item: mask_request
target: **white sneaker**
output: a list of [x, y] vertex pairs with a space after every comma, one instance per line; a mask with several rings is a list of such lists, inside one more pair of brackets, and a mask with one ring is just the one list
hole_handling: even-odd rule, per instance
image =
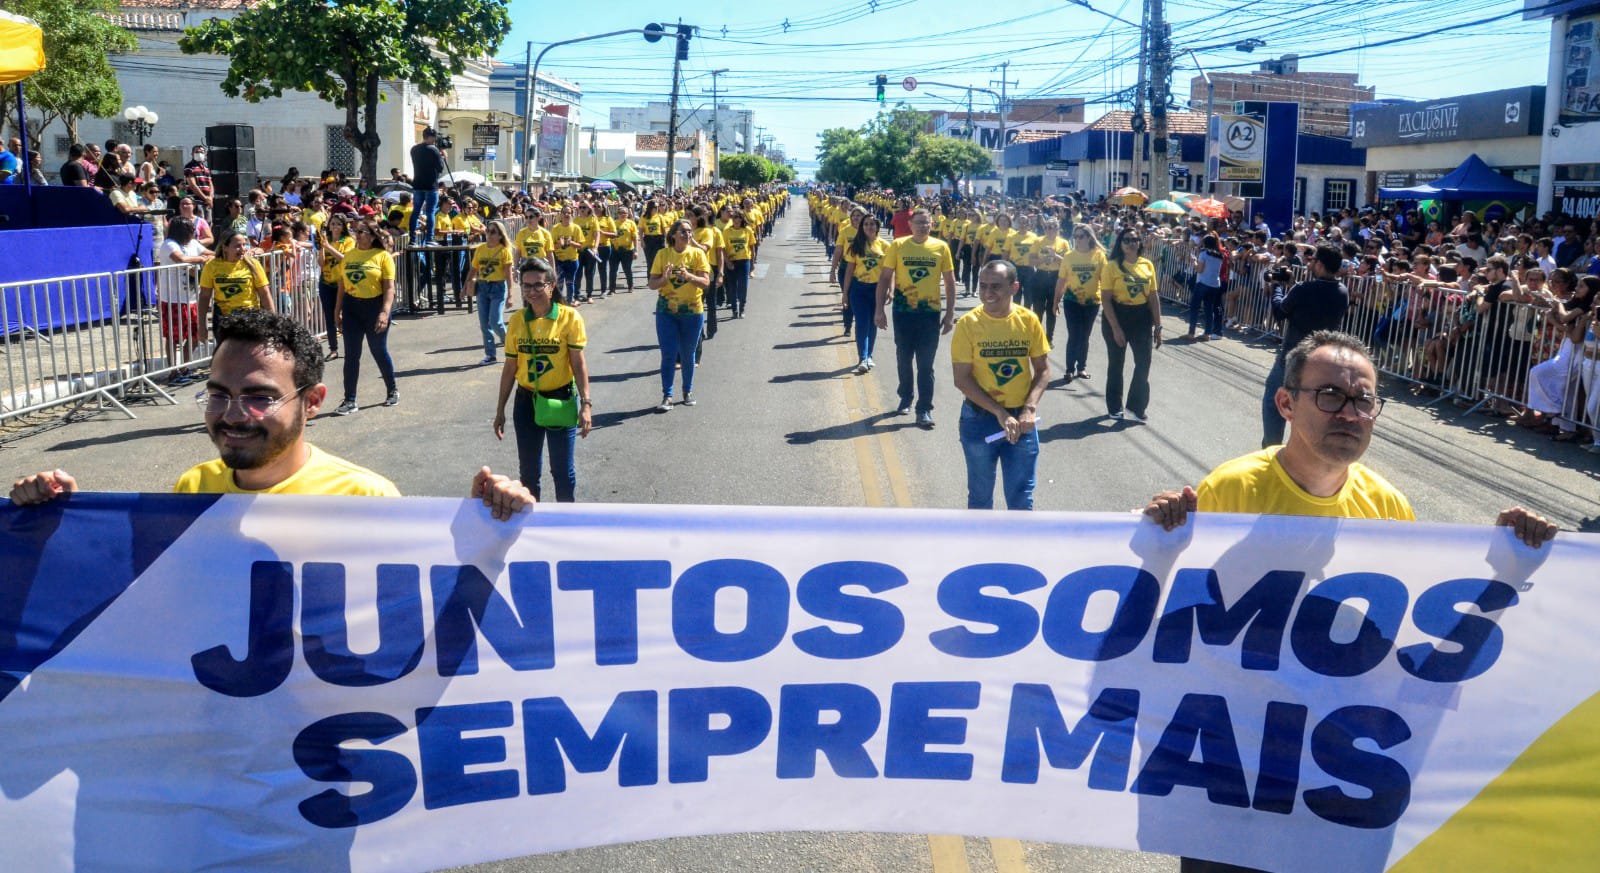
[[862, 360], [852, 372], [856, 375], [863, 375], [870, 371], [871, 367], [868, 361]]

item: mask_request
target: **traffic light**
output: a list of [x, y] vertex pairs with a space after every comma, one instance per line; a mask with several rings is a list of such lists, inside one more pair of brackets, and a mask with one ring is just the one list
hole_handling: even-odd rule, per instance
[[677, 24], [677, 37], [676, 58], [680, 61], [688, 61], [689, 41], [693, 34], [693, 28], [691, 25]]
[[880, 104], [884, 104], [886, 101], [885, 87], [887, 82], [887, 77], [883, 74], [878, 74], [875, 81], [876, 87], [876, 98]]

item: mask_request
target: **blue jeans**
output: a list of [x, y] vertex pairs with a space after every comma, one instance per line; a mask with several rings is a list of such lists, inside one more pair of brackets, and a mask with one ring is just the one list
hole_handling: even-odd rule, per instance
[[1193, 333], [1199, 325], [1203, 323], [1207, 334], [1220, 334], [1223, 322], [1223, 289], [1209, 286], [1195, 281], [1191, 289], [1188, 326], [1189, 332]]
[[507, 282], [488, 282], [478, 281], [476, 285], [478, 301], [478, 318], [486, 357], [492, 358], [496, 356], [496, 350], [505, 340], [505, 319], [504, 315], [507, 290]]
[[751, 260], [730, 260], [726, 281], [729, 306], [737, 313], [742, 313], [747, 303]]
[[[849, 289], [851, 281], [850, 277], [851, 265], [841, 258], [840, 266], [836, 273], [834, 285], [843, 289]], [[853, 301], [847, 304], [842, 313], [842, 325], [847, 334], [851, 332], [854, 323], [853, 308]]]
[[1071, 294], [1063, 295], [1063, 307], [1067, 331], [1066, 354], [1066, 373], [1070, 375], [1086, 370], [1087, 358], [1094, 325], [1099, 313], [1100, 304], [1094, 303], [1080, 303]]
[[678, 315], [656, 312], [656, 330], [661, 351], [661, 379], [663, 396], [672, 397], [674, 388], [674, 377], [677, 364], [682, 363], [684, 395], [688, 396], [692, 392], [697, 350], [705, 320], [704, 314]]
[[[434, 227], [438, 204], [438, 194], [436, 186], [425, 189], [413, 188], [413, 207], [408, 232], [412, 239], [412, 245], [426, 245], [432, 243]], [[417, 235], [417, 226], [419, 221], [425, 214], [427, 231], [419, 241]]]
[[1277, 410], [1275, 399], [1277, 389], [1284, 384], [1285, 362], [1284, 354], [1280, 352], [1276, 357], [1267, 377], [1261, 404], [1262, 414], [1263, 436], [1261, 444], [1263, 448], [1284, 443], [1286, 423]]
[[[959, 436], [966, 462], [968, 509], [993, 509], [997, 463], [1002, 475], [1002, 488], [1008, 510], [1032, 510], [1039, 448], [1038, 433], [1036, 429], [1021, 436], [1015, 445], [1003, 438], [987, 443], [986, 438], [1003, 430], [994, 416], [969, 402], [963, 402], [959, 422]], [[1012, 410], [1013, 416], [1021, 410]]]
[[513, 401], [513, 423], [516, 437], [520, 481], [533, 492], [536, 499], [541, 499], [540, 470], [544, 446], [548, 440], [550, 452], [550, 469], [555, 488], [557, 502], [575, 502], [576, 475], [574, 457], [578, 427], [548, 428], [537, 425], [533, 407], [533, 392], [518, 385]]
[[[912, 312], [894, 311], [892, 315], [898, 374], [898, 395], [901, 407], [911, 404], [915, 395], [917, 413], [931, 412], [933, 408], [934, 361], [939, 345], [941, 312]], [[913, 370], [915, 375], [915, 394], [913, 394]]]
[[564, 294], [563, 303], [576, 303], [579, 275], [580, 262], [576, 259], [570, 261], [557, 259], [555, 263], [558, 271], [558, 284]]
[[859, 360], [867, 360], [872, 358], [878, 330], [875, 319], [878, 309], [876, 305], [876, 285], [854, 280], [849, 288], [849, 309], [853, 314], [855, 325], [855, 339]]

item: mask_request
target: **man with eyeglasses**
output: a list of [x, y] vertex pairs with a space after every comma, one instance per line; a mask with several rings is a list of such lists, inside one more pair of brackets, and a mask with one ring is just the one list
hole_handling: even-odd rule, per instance
[[[195, 395], [220, 458], [197, 465], [180, 476], [173, 490], [178, 493], [305, 494], [359, 496], [399, 496], [399, 491], [389, 479], [313, 446], [305, 440], [304, 427], [325, 402], [327, 390], [322, 381], [324, 359], [317, 339], [287, 316], [251, 308], [221, 318], [217, 331], [217, 346], [205, 390]], [[507, 519], [536, 500], [525, 486], [483, 466], [472, 480], [471, 495], [484, 501], [497, 519]], [[18, 505], [40, 504], [77, 490], [76, 480], [60, 469], [38, 473], [15, 482], [9, 498]]]

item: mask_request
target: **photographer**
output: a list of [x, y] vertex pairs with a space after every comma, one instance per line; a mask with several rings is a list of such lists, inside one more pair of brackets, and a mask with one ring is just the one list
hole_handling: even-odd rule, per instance
[[[441, 140], [436, 130], [430, 126], [423, 131], [423, 141], [412, 147], [410, 153], [412, 164], [412, 186], [415, 203], [409, 222], [409, 232], [414, 245], [431, 245], [438, 202], [437, 184], [445, 171], [445, 160], [441, 149], [451, 146], [449, 139]], [[419, 239], [417, 232], [418, 221], [423, 218], [427, 221], [423, 235]]]
[[1282, 331], [1283, 341], [1267, 378], [1262, 404], [1263, 448], [1283, 444], [1286, 423], [1276, 405], [1277, 391], [1284, 383], [1285, 355], [1307, 336], [1319, 330], [1338, 330], [1351, 303], [1346, 286], [1337, 280], [1342, 261], [1339, 250], [1324, 246], [1317, 249], [1311, 261], [1311, 278], [1289, 288], [1279, 285], [1271, 298], [1271, 312], [1274, 320], [1285, 322]]

